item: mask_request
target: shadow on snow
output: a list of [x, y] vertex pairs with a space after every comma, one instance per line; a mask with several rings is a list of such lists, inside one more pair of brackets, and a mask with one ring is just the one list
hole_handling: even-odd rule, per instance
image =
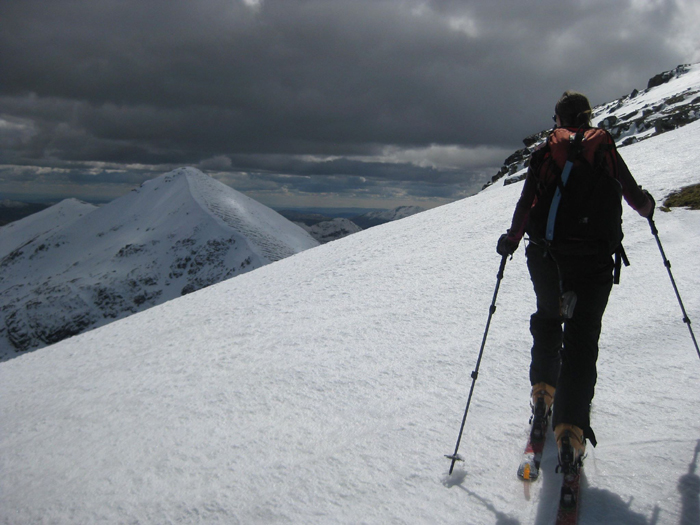
[[[584, 472], [581, 483], [581, 495], [585, 511], [584, 521], [592, 523], [614, 523], [620, 525], [659, 525], [660, 508], [655, 506], [650, 518], [631, 510], [633, 499], [626, 502], [618, 495], [610, 491], [589, 486]], [[561, 476], [555, 473], [557, 457], [553, 438], [548, 440], [541, 468], [539, 502], [534, 525], [548, 525], [554, 522], [556, 515], [556, 505], [561, 485]], [[680, 477], [677, 486], [681, 500], [680, 525], [700, 525], [700, 477], [697, 472], [700, 455], [700, 440], [698, 440], [692, 460], [689, 465], [688, 472]], [[495, 515], [495, 525], [521, 525], [517, 519], [500, 511], [488, 500], [463, 486], [467, 474], [464, 470], [456, 469], [451, 476], [446, 476], [442, 483], [448, 488], [457, 487], [479, 502]], [[525, 496], [529, 500], [530, 484], [524, 484]]]

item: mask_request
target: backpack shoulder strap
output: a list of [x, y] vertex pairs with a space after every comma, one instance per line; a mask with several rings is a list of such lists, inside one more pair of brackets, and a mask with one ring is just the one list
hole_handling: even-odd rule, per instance
[[561, 173], [554, 196], [551, 203], [548, 216], [545, 233], [545, 238], [549, 243], [553, 240], [556, 217], [562, 194], [562, 188], [565, 187], [577, 156], [580, 154], [581, 146], [584, 136], [584, 128], [579, 128], [568, 146], [567, 160]]

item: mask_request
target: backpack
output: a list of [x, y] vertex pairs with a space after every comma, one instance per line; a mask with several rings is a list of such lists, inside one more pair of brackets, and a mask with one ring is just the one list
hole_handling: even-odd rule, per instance
[[555, 251], [570, 253], [599, 253], [604, 250], [607, 254], [621, 253], [622, 229], [622, 187], [617, 178], [615, 145], [611, 136], [604, 130], [597, 128], [579, 129], [576, 133], [566, 128], [556, 128], [548, 138], [545, 146], [533, 154], [530, 166], [537, 180], [536, 201], [530, 212], [526, 230], [534, 242], [543, 244]]

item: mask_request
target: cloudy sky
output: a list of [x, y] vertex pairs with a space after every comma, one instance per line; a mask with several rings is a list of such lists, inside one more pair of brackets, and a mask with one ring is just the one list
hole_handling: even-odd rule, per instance
[[109, 201], [148, 179], [179, 166], [194, 166], [271, 207], [392, 207], [404, 204], [433, 206], [467, 196], [489, 179], [526, 136], [550, 126], [554, 102], [569, 87], [585, 92], [596, 105], [644, 88], [649, 77], [683, 63], [700, 61], [700, 3], [695, 0], [1, 0], [0, 5], [0, 198], [55, 199], [72, 196], [92, 201]]

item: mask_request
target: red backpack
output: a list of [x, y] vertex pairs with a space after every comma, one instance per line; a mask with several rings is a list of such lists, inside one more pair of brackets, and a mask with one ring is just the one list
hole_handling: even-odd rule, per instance
[[607, 131], [597, 128], [590, 128], [573, 131], [567, 128], [557, 128], [550, 135], [545, 146], [533, 154], [530, 164], [538, 181], [536, 200], [530, 212], [526, 230], [534, 242], [543, 243], [555, 251], [589, 253], [604, 251], [610, 254], [618, 252], [623, 237], [622, 228], [622, 187], [617, 178], [617, 153], [613, 139]]

